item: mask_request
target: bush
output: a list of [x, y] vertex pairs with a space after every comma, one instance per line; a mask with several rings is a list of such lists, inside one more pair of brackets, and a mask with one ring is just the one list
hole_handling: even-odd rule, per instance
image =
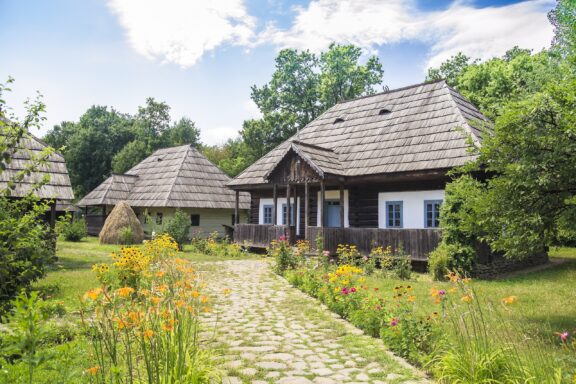
[[70, 222], [68, 221], [60, 222], [57, 231], [66, 241], [76, 242], [80, 241], [87, 236], [87, 231], [86, 222], [84, 218]]
[[190, 231], [191, 225], [189, 217], [181, 210], [177, 209], [173, 217], [167, 219], [160, 232], [170, 235], [177, 243], [180, 251], [182, 249], [184, 244], [188, 243], [190, 239]]
[[119, 243], [123, 245], [129, 245], [133, 243], [133, 232], [131, 227], [127, 226], [119, 229], [118, 238]]
[[267, 250], [267, 254], [275, 259], [275, 264], [274, 268], [276, 273], [282, 275], [286, 270], [293, 269], [297, 266], [297, 260], [285, 238], [282, 238], [278, 241], [272, 241], [270, 245]]
[[452, 264], [449, 249], [448, 251], [449, 246], [446, 244], [441, 242], [435, 250], [430, 253], [428, 260], [428, 265], [429, 271], [431, 275], [434, 280], [444, 280], [449, 271], [449, 266]]
[[393, 271], [398, 278], [403, 280], [407, 280], [411, 278], [412, 271], [412, 267], [410, 257], [408, 254], [406, 254], [401, 248], [397, 250], [398, 254], [395, 257], [393, 265]]

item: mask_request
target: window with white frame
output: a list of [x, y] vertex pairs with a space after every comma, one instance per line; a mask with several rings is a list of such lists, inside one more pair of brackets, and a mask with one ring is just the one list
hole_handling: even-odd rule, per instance
[[403, 228], [403, 201], [386, 201], [386, 228]]
[[[287, 204], [282, 204], [282, 225], [287, 225]], [[296, 225], [294, 218], [294, 207], [292, 204], [290, 207], [290, 221], [291, 225]]]
[[425, 200], [424, 203], [424, 224], [425, 228], [435, 228], [439, 227], [440, 209], [443, 200]]
[[273, 206], [271, 205], [264, 205], [263, 208], [263, 224], [272, 224], [273, 222]]

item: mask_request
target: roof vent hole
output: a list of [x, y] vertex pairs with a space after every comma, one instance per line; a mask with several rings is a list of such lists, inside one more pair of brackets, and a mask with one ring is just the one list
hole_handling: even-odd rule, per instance
[[334, 124], [343, 122], [345, 121], [344, 117], [338, 117], [334, 120]]
[[388, 109], [384, 108], [379, 110], [379, 115], [387, 115], [391, 113], [392, 111]]

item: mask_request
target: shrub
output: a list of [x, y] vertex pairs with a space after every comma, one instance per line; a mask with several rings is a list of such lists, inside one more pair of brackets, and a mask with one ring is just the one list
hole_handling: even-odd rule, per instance
[[132, 228], [128, 226], [127, 226], [120, 228], [118, 232], [118, 240], [119, 244], [125, 245], [129, 245], [133, 243], [133, 237], [134, 239]]
[[397, 277], [403, 280], [407, 280], [411, 278], [412, 271], [412, 267], [411, 263], [410, 256], [404, 252], [402, 248], [399, 248], [395, 257], [393, 267], [393, 271]]
[[167, 219], [164, 225], [162, 226], [161, 233], [165, 233], [171, 236], [177, 243], [180, 251], [182, 249], [183, 245], [189, 242], [190, 238], [190, 231], [191, 225], [189, 217], [181, 210], [177, 209], [173, 217]]
[[58, 231], [64, 240], [74, 242], [78, 242], [87, 236], [87, 231], [86, 222], [84, 218], [76, 220], [61, 222], [60, 221]]
[[341, 264], [358, 265], [361, 256], [356, 246], [354, 245], [343, 244], [339, 244], [336, 252], [338, 259], [338, 263]]
[[281, 275], [288, 269], [293, 269], [296, 267], [297, 263], [296, 259], [288, 243], [284, 237], [281, 237], [281, 239], [277, 241], [272, 241], [270, 245], [267, 250], [267, 254], [275, 259], [275, 264], [274, 268], [275, 272]]

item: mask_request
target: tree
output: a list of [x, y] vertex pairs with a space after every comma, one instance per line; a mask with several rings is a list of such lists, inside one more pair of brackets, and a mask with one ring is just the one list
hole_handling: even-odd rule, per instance
[[292, 49], [281, 50], [276, 59], [276, 69], [270, 82], [261, 87], [253, 86], [251, 97], [262, 113], [263, 118], [244, 121], [241, 135], [251, 153], [250, 157], [257, 159], [282, 142], [290, 137], [323, 112], [338, 102], [374, 93], [374, 85], [381, 84], [383, 73], [382, 67], [377, 56], [370, 56], [364, 64], [360, 64], [362, 52], [360, 48], [350, 45], [331, 44], [329, 49], [318, 57], [308, 51], [299, 51]]
[[122, 148], [119, 152], [115, 154], [112, 160], [112, 171], [121, 174], [126, 172], [141, 161], [145, 159], [150, 153], [149, 149], [143, 141], [135, 140], [130, 142]]
[[435, 81], [445, 79], [448, 84], [453, 87], [458, 85], [458, 79], [461, 74], [467, 70], [469, 66], [478, 62], [478, 60], [474, 60], [460, 52], [459, 53], [442, 63], [439, 68], [429, 68], [426, 78], [426, 81]]
[[22, 140], [30, 137], [30, 129], [38, 128], [43, 120], [44, 105], [40, 98], [26, 102], [26, 117], [20, 121], [14, 116], [8, 114], [8, 110], [2, 96], [6, 92], [11, 90], [6, 86], [14, 81], [9, 79], [7, 85], [0, 83], [0, 154], [0, 179], [7, 181], [7, 188], [0, 188], [0, 318], [4, 316], [10, 306], [11, 300], [19, 294], [21, 290], [29, 288], [32, 283], [44, 275], [46, 267], [53, 258], [53, 247], [46, 245], [51, 236], [50, 229], [43, 218], [49, 207], [48, 202], [39, 200], [35, 193], [48, 180], [44, 178], [31, 188], [26, 195], [17, 199], [11, 198], [12, 189], [26, 176], [38, 170], [54, 152], [53, 148], [47, 147], [39, 153], [31, 156], [24, 169], [14, 174], [4, 174], [8, 164], [12, 159], [15, 149]]
[[76, 127], [74, 122], [66, 121], [62, 121], [59, 125], [55, 125], [43, 138], [46, 143], [55, 148], [60, 149], [67, 146], [69, 138], [75, 133]]
[[355, 98], [360, 96], [373, 94], [375, 91], [373, 86], [381, 83], [383, 75], [383, 68], [377, 56], [370, 56], [364, 65], [358, 64], [362, 54], [361, 48], [351, 45], [338, 45], [333, 43], [326, 52], [321, 53], [319, 65], [321, 73], [318, 94], [323, 106], [324, 111], [339, 102]]
[[201, 151], [207, 158], [209, 160], [216, 165], [230, 177], [234, 177], [248, 167], [254, 160], [252, 154], [247, 145], [240, 137], [235, 139], [229, 139], [224, 145], [218, 146], [201, 146]]
[[175, 123], [168, 129], [163, 132], [162, 137], [163, 137], [162, 141], [166, 147], [188, 144], [198, 147], [200, 143], [200, 131], [192, 120], [186, 117], [182, 117], [179, 121]]
[[138, 107], [138, 112], [135, 118], [135, 125], [139, 131], [138, 133], [140, 137], [155, 138], [159, 137], [161, 134], [169, 128], [170, 120], [170, 107], [164, 102], [157, 102], [154, 98], [150, 97], [146, 99], [146, 105]]
[[566, 56], [576, 56], [576, 2], [573, 0], [558, 0], [557, 5], [548, 15], [550, 21], [555, 28], [555, 34], [553, 43], [556, 48]]
[[434, 79], [446, 77], [448, 84], [454, 87], [480, 109], [486, 117], [494, 119], [500, 114], [503, 106], [509, 101], [518, 101], [529, 95], [541, 91], [548, 81], [556, 77], [559, 71], [559, 62], [556, 56], [545, 50], [533, 55], [530, 50], [515, 47], [507, 51], [502, 58], [493, 58], [484, 62], [474, 61], [470, 63], [470, 59], [461, 53], [441, 64], [439, 68], [429, 68], [427, 79]]

